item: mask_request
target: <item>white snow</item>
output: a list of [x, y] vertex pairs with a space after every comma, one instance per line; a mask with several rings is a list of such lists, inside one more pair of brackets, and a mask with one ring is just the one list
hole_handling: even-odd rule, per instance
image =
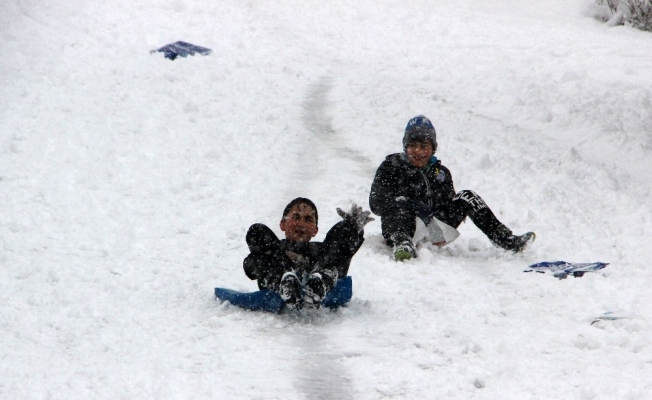
[[[652, 33], [600, 23], [592, 0], [302, 1], [114, 1], [106, 2], [17, 0], [3, 2], [0, 22], [0, 399], [652, 399], [652, 249]], [[244, 237], [251, 223], [263, 222], [277, 231], [282, 209], [295, 196], [311, 197], [320, 209], [320, 240], [339, 218], [334, 210], [354, 202], [368, 208], [368, 194], [375, 170], [387, 154], [400, 151], [404, 125], [417, 114], [426, 114], [437, 126], [440, 160], [452, 170], [457, 190], [470, 189], [480, 194], [503, 222], [519, 233], [535, 230], [538, 239], [526, 253], [515, 255], [495, 248], [470, 221], [460, 226], [461, 238], [443, 249], [422, 248], [418, 259], [397, 265], [381, 240], [379, 217], [366, 228], [366, 242], [352, 261], [354, 300], [344, 309], [301, 315], [248, 312], [214, 299], [214, 286], [250, 291], [257, 288], [240, 267], [248, 252]], [[566, 280], [521, 271], [531, 263], [556, 260], [611, 263], [604, 271]], [[148, 51], [179, 39], [213, 49], [213, 54], [170, 60]], [[608, 311], [627, 318], [590, 322]]]

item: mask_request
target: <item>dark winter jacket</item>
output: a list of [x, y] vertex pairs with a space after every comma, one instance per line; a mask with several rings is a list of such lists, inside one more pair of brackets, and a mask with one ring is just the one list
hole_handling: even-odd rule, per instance
[[312, 241], [310, 242], [292, 242], [284, 239], [280, 241], [281, 250], [288, 251], [301, 255], [304, 259], [304, 266], [301, 262], [297, 263], [298, 270], [305, 269], [300, 272], [309, 272], [318, 264], [323, 268], [336, 269], [339, 277], [343, 277], [347, 275], [352, 258], [361, 246], [364, 241], [364, 231], [358, 232], [355, 224], [350, 221], [347, 220], [339, 222], [332, 227], [327, 234], [323, 242]]
[[[281, 265], [283, 261], [272, 257], [280, 251], [284, 258], [288, 251], [301, 257], [291, 256], [290, 260], [295, 264], [293, 270], [300, 275], [308, 273], [318, 265], [322, 268], [337, 270], [337, 276], [342, 277], [347, 276], [352, 258], [364, 241], [364, 231], [358, 232], [356, 225], [352, 221], [345, 220], [337, 223], [329, 230], [324, 241], [297, 242], [289, 241], [285, 239], [278, 240], [275, 235], [273, 240], [263, 240], [255, 244], [259, 251], [249, 253], [243, 264], [246, 275], [251, 279], [259, 279], [274, 273], [279, 267], [279, 280], [284, 271]], [[256, 224], [249, 229], [254, 232], [259, 231], [261, 224]], [[264, 226], [265, 231], [270, 229]]]
[[451, 201], [455, 195], [455, 191], [450, 171], [433, 155], [427, 166], [422, 169], [411, 166], [404, 153], [398, 153], [387, 156], [377, 171], [372, 186], [370, 196], [370, 209], [375, 214], [381, 216], [403, 213], [410, 213], [414, 215], [416, 207], [425, 205], [430, 207], [437, 218], [444, 219]]

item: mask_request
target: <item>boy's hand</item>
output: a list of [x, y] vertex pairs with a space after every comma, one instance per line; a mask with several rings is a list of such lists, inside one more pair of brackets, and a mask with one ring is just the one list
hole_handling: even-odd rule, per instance
[[429, 226], [434, 216], [434, 212], [431, 207], [425, 204], [413, 199], [409, 199], [403, 196], [400, 196], [395, 199], [396, 202], [400, 204], [400, 207], [404, 207], [423, 221], [426, 226]]
[[358, 232], [361, 232], [366, 224], [376, 219], [370, 217], [371, 211], [363, 211], [362, 207], [352, 204], [350, 211], [348, 213], [339, 208], [336, 209], [338, 214], [344, 219], [352, 222], [356, 225]]
[[427, 205], [417, 201], [413, 200], [407, 200], [408, 206], [416, 215], [419, 218], [423, 221], [426, 226], [429, 226], [432, 221], [434, 216], [434, 212], [431, 207]]

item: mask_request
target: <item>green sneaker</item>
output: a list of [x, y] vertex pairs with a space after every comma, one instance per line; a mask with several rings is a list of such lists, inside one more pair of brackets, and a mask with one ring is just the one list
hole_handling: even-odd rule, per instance
[[412, 259], [417, 257], [417, 254], [413, 244], [411, 241], [405, 241], [401, 243], [394, 246], [394, 257], [395, 261], [401, 262]]

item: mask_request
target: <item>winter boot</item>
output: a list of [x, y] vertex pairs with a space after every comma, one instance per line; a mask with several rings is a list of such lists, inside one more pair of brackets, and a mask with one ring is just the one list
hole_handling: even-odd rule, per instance
[[418, 257], [417, 256], [417, 253], [414, 245], [410, 237], [402, 233], [396, 233], [392, 236], [392, 240], [394, 244], [393, 253], [395, 261], [403, 261]]
[[282, 275], [279, 287], [279, 293], [281, 297], [285, 302], [287, 307], [291, 309], [301, 310], [303, 306], [303, 300], [301, 294], [301, 287], [299, 279], [294, 272], [287, 272]]
[[317, 272], [313, 272], [309, 277], [304, 286], [304, 303], [307, 308], [317, 309], [320, 308], [322, 300], [325, 296], [326, 292], [326, 286], [323, 279], [321, 274]]
[[523, 251], [535, 240], [536, 236], [534, 232], [528, 232], [522, 235], [518, 236], [513, 235], [512, 231], [504, 225], [500, 224], [496, 229], [492, 235], [490, 235], [490, 239], [494, 245], [495, 245], [506, 250], [510, 250], [516, 253]]

